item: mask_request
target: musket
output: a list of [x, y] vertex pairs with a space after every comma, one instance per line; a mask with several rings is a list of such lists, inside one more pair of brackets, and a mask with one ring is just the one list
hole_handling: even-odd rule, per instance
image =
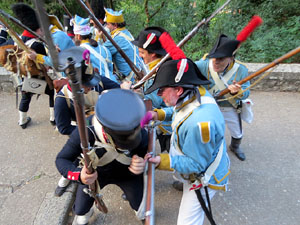
[[65, 12], [69, 17], [71, 20], [73, 18], [72, 14], [70, 12], [67, 8], [66, 6], [62, 0], [59, 0], [59, 2]]
[[30, 54], [31, 52], [31, 51], [28, 46], [26, 46], [24, 42], [22, 40], [18, 35], [9, 25], [2, 17], [3, 16], [0, 16], [0, 20], [3, 24], [8, 30], [8, 32], [12, 38], [17, 44], [19, 46], [27, 53]]
[[[65, 71], [68, 76], [70, 80], [70, 84], [72, 89], [73, 99], [75, 112], [80, 138], [85, 164], [88, 170], [88, 173], [94, 173], [91, 163], [91, 161], [87, 153], [91, 149], [89, 148], [88, 135], [87, 130], [85, 122], [84, 103], [84, 92], [80, 83], [81, 75], [81, 67], [75, 67], [75, 61], [69, 56], [67, 65], [59, 66], [58, 55], [54, 46], [51, 35], [49, 31], [49, 19], [44, 9], [44, 0], [34, 0], [40, 22], [42, 26], [49, 48], [52, 47], [52, 51], [49, 50], [52, 61], [57, 63], [55, 69], [59, 71]], [[94, 198], [98, 209], [107, 214], [107, 209], [100, 195], [96, 194], [97, 187], [97, 183], [95, 182], [89, 186], [90, 193], [89, 191], [90, 196]], [[78, 73], [80, 76], [76, 77]]]
[[[180, 48], [196, 34], [202, 26], [208, 24], [209, 21], [214, 17], [222, 10], [226, 7], [225, 6], [232, 0], [227, 0], [223, 5], [212, 13], [211, 16], [206, 19], [204, 19], [200, 22], [176, 45]], [[168, 54], [164, 56], [158, 64], [142, 78], [139, 82], [132, 86], [133, 89], [135, 89], [139, 88], [149, 79], [154, 75], [159, 67], [170, 57], [169, 52]]]
[[[30, 54], [32, 50], [27, 46], [25, 44], [15, 31], [11, 28], [7, 22], [0, 16], [0, 20], [3, 24], [8, 30], [8, 32], [12, 38], [17, 44], [23, 50], [28, 54]], [[52, 82], [50, 78], [45, 70], [45, 67], [39, 64], [34, 61], [36, 65], [37, 69], [42, 70], [46, 80], [51, 90], [53, 87], [53, 86]]]
[[54, 69], [58, 70], [59, 65], [58, 58], [58, 54], [56, 50], [56, 48], [53, 42], [51, 34], [49, 30], [50, 26], [49, 18], [44, 8], [44, 0], [34, 0], [36, 11], [40, 24], [46, 39], [46, 43], [48, 46], [48, 50], [52, 61], [53, 67]]
[[[300, 46], [294, 49], [282, 56], [276, 59], [272, 62], [263, 67], [257, 71], [255, 72], [243, 79], [238, 82], [236, 82], [240, 85], [241, 85], [254, 78], [258, 76], [262, 73], [275, 66], [279, 64], [283, 61], [299, 53], [300, 51]], [[219, 98], [226, 94], [230, 92], [228, 88], [227, 88], [218, 93], [220, 94], [218, 94], [216, 97], [217, 98]]]
[[[81, 144], [84, 161], [85, 165], [87, 168], [87, 173], [90, 174], [94, 172], [94, 170], [91, 164], [91, 161], [87, 153], [90, 151], [90, 147], [88, 139], [88, 133], [86, 125], [84, 106], [84, 91], [80, 82], [81, 76], [81, 66], [75, 66], [75, 62], [72, 57], [69, 57], [67, 63], [64, 67], [60, 67], [60, 70], [64, 70], [69, 78], [69, 82], [71, 86], [73, 97], [74, 106], [77, 124], [78, 129], [80, 137]], [[101, 211], [105, 213], [108, 211], [106, 206], [102, 199], [102, 196], [96, 193], [98, 183], [95, 182], [89, 186], [88, 194], [95, 199], [96, 207]]]
[[[155, 223], [155, 214], [154, 201], [155, 201], [154, 197], [155, 191], [154, 192], [155, 180], [155, 164], [148, 161], [147, 164], [147, 176], [146, 197], [146, 202], [145, 221], [145, 225], [154, 225]], [[155, 151], [156, 131], [156, 126], [157, 126], [153, 120], [152, 120], [148, 123], [147, 127], [148, 133], [148, 151], [146, 151], [152, 155], [152, 157], [155, 157]], [[151, 100], [144, 100], [145, 103], [147, 111], [153, 110], [152, 109], [152, 104]]]
[[77, 0], [77, 1], [88, 14], [94, 22], [98, 28], [99, 28], [109, 41], [113, 44], [116, 49], [121, 55], [130, 67], [131, 69], [136, 75], [139, 80], [144, 76], [143, 70], [138, 69], [136, 66], [129, 58], [124, 52], [113, 39], [107, 32], [104, 28], [103, 26], [91, 11], [88, 7], [87, 4], [86, 6], [82, 0]]
[[88, 0], [83, 0], [85, 4], [94, 15], [94, 11], [92, 9], [90, 4]]
[[35, 36], [40, 40], [45, 43], [46, 43], [45, 39], [35, 32], [30, 29], [30, 28], [23, 24], [17, 19], [12, 16], [4, 11], [0, 9], [0, 14], [1, 14], [5, 17], [7, 18], [12, 22], [21, 28], [28, 31], [30, 33]]

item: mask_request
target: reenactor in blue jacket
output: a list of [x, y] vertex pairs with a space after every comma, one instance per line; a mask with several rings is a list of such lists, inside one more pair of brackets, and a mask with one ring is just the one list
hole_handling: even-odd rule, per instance
[[201, 73], [194, 62], [183, 57], [175, 59], [168, 60], [160, 66], [153, 83], [145, 94], [148, 94], [158, 89], [158, 95], [162, 97], [167, 106], [174, 106], [174, 112], [172, 118], [172, 130], [171, 145], [169, 154], [163, 153], [153, 158], [151, 155], [147, 155], [150, 161], [157, 164], [157, 168], [162, 170], [175, 171], [177, 179], [183, 182], [183, 194], [178, 216], [177, 224], [203, 224], [204, 216], [204, 212], [209, 219], [212, 219], [209, 200], [213, 197], [217, 190], [226, 190], [228, 181], [229, 167], [229, 159], [227, 154], [224, 134], [225, 130], [225, 123], [221, 112], [213, 97], [210, 94], [202, 85], [206, 85], [210, 83]]
[[109, 79], [116, 81], [114, 76], [113, 75], [113, 69], [112, 56], [109, 50], [104, 46], [100, 44], [95, 40], [91, 38], [92, 36], [90, 24], [90, 19], [88, 18], [83, 18], [77, 15], [75, 15], [74, 20], [74, 30], [76, 42], [78, 41], [79, 42], [79, 46], [88, 50], [91, 63], [92, 63], [93, 67], [97, 69], [101, 76], [104, 76]]
[[[140, 56], [143, 60], [146, 65], [147, 69], [150, 71], [156, 66], [167, 53], [160, 43], [159, 38], [165, 30], [160, 27], [149, 27], [141, 31], [139, 35], [132, 43], [138, 47]], [[157, 95], [157, 90], [153, 92], [143, 96], [145, 100], [151, 100], [153, 109], [152, 113], [155, 114], [155, 118], [165, 118], [166, 113], [171, 113], [174, 107], [167, 107], [162, 98]], [[171, 124], [171, 120], [167, 121], [163, 121], [161, 125], [158, 126], [158, 133], [157, 137], [160, 143], [161, 151], [169, 151], [170, 143], [171, 131], [172, 133]], [[143, 87], [143, 93], [153, 84], [153, 78], [146, 81]]]
[[[250, 93], [250, 89], [246, 89], [250, 86], [250, 80], [242, 85], [236, 83], [248, 76], [248, 68], [239, 61], [235, 59], [235, 54], [241, 41], [231, 39], [222, 33], [219, 37], [215, 45], [212, 49], [209, 54], [204, 56], [201, 60], [197, 61], [196, 63], [202, 74], [208, 78], [211, 82], [211, 84], [205, 86], [212, 95], [216, 95], [220, 91], [227, 88], [231, 91], [227, 96], [224, 97], [230, 99], [228, 100], [220, 99], [222, 100], [217, 101], [231, 135], [231, 143], [229, 146], [230, 150], [234, 152], [238, 159], [243, 161], [247, 158], [240, 146], [243, 135], [242, 126], [241, 113], [242, 100], [247, 99]], [[232, 99], [231, 96], [238, 94], [236, 98]]]
[[[139, 57], [138, 48], [131, 43], [134, 39], [132, 35], [126, 28], [126, 23], [123, 16], [122, 11], [114, 11], [111, 9], [106, 9], [106, 26], [110, 31], [111, 36], [113, 39], [129, 58], [139, 69], [143, 69], [144, 65], [142, 59]], [[116, 75], [115, 78], [120, 84], [124, 79], [131, 82], [135, 81], [135, 77], [133, 72], [128, 64], [115, 47], [108, 39], [103, 45], [108, 48], [112, 55], [113, 61], [115, 68], [114, 74]]]

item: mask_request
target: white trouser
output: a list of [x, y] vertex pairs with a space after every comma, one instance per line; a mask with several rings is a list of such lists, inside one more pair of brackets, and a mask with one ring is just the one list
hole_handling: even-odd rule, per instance
[[[202, 225], [203, 223], [205, 214], [198, 199], [195, 191], [194, 190], [190, 191], [191, 186], [192, 185], [187, 183], [183, 183], [183, 195], [181, 201], [177, 222], [177, 225]], [[212, 199], [216, 192], [215, 190], [208, 188], [208, 192], [210, 197], [210, 199]], [[201, 187], [201, 193], [207, 205], [206, 198], [205, 189]]]
[[243, 134], [243, 132], [242, 132], [239, 120], [239, 116], [235, 109], [232, 107], [220, 107], [220, 109], [224, 117], [226, 125], [229, 130], [232, 137], [238, 139], [242, 138]]

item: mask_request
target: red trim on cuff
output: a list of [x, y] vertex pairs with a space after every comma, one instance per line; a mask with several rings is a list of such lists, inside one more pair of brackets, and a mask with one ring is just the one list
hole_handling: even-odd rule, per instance
[[72, 180], [78, 180], [79, 178], [80, 172], [79, 171], [77, 172], [68, 171], [68, 174], [67, 179]]

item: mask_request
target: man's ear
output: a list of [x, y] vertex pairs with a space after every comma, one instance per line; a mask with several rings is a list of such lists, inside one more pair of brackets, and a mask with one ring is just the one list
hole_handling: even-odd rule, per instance
[[175, 88], [177, 89], [177, 95], [180, 96], [181, 96], [184, 91], [183, 87], [179, 86]]
[[151, 57], [154, 59], [158, 58], [156, 53], [151, 53]]

